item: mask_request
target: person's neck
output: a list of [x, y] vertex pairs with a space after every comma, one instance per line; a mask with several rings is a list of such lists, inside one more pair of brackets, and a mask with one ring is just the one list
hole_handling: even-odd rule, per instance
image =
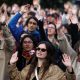
[[54, 35], [48, 35], [49, 39], [50, 38], [54, 37]]
[[23, 49], [23, 52], [29, 52], [31, 50], [27, 50]]
[[43, 63], [45, 60], [43, 59], [38, 59], [38, 63], [37, 66], [40, 67], [41, 67]]
[[30, 32], [34, 32], [36, 30], [27, 29], [29, 33]]

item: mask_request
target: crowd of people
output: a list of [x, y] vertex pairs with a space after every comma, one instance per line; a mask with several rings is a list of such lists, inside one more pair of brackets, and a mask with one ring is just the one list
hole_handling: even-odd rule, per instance
[[20, 6], [18, 4], [14, 4], [11, 6], [6, 5], [8, 4], [3, 3], [0, 7], [0, 80], [80, 80], [80, 10], [79, 5], [73, 4], [71, 2], [68, 2], [64, 3], [64, 9], [62, 10], [58, 8], [50, 8], [42, 9], [40, 5], [38, 4], [33, 5], [29, 4], [24, 5]]

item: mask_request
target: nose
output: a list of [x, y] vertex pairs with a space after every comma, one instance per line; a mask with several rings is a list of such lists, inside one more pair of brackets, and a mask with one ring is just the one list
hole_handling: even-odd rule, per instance
[[33, 23], [29, 24], [32, 26], [33, 26]]

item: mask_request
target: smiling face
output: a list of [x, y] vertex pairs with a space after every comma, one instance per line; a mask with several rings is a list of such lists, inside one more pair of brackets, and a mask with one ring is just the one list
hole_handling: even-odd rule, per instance
[[32, 50], [33, 48], [33, 42], [30, 38], [26, 37], [23, 42], [23, 50], [28, 51]]
[[30, 19], [28, 23], [28, 27], [27, 25], [29, 31], [34, 31], [35, 30], [37, 26], [37, 22], [33, 19]]
[[47, 55], [47, 51], [46, 46], [45, 44], [40, 44], [36, 49], [36, 57], [40, 59], [45, 59]]

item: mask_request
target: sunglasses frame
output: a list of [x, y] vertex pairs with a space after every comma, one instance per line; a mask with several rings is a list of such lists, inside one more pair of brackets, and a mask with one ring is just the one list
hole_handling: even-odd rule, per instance
[[44, 52], [48, 50], [44, 48], [40, 48], [38, 47], [37, 46], [36, 51], [40, 51]]

